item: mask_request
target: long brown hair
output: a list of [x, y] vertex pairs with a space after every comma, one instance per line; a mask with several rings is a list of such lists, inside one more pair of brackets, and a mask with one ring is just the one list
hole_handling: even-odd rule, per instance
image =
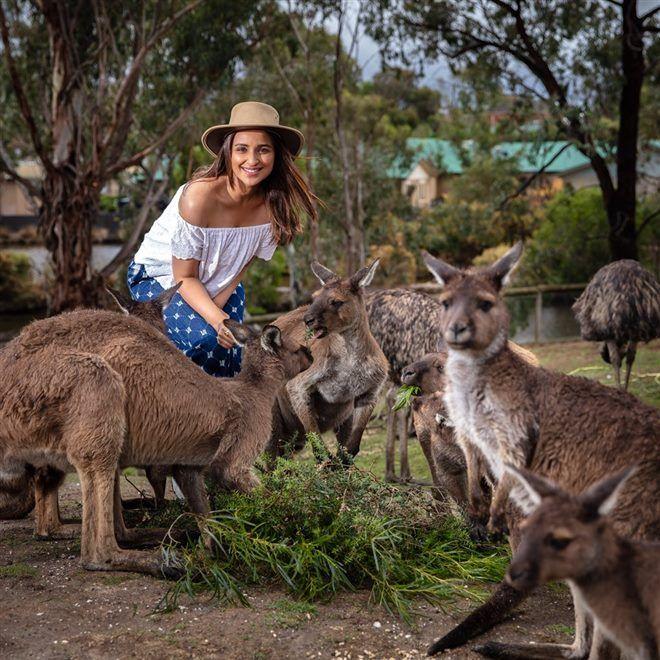
[[[321, 203], [319, 199], [312, 191], [294, 162], [293, 156], [276, 133], [264, 129], [271, 137], [275, 151], [274, 167], [271, 173], [261, 184], [266, 204], [270, 212], [272, 231], [277, 244], [284, 245], [289, 244], [302, 230], [302, 219], [305, 214], [316, 222], [318, 218], [317, 204]], [[234, 186], [234, 177], [231, 166], [231, 153], [236, 130], [227, 135], [211, 166], [199, 168], [191, 177], [191, 182], [203, 178], [216, 178], [226, 175], [230, 185]]]

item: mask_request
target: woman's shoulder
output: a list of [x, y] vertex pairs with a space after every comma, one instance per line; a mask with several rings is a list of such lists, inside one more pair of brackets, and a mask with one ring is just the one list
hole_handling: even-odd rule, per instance
[[222, 186], [224, 177], [220, 179], [202, 179], [191, 181], [184, 186], [178, 204], [179, 215], [190, 224], [201, 227], [206, 227], [208, 219], [218, 207], [220, 186]]

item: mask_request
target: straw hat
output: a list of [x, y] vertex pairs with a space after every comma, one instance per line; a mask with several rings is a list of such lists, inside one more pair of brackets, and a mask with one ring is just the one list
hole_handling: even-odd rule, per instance
[[261, 129], [278, 134], [284, 145], [295, 158], [300, 152], [304, 143], [304, 135], [296, 129], [279, 124], [279, 115], [276, 109], [269, 105], [253, 101], [247, 101], [237, 104], [232, 108], [229, 123], [210, 127], [203, 134], [201, 140], [204, 147], [215, 157], [218, 153], [228, 133], [240, 130]]

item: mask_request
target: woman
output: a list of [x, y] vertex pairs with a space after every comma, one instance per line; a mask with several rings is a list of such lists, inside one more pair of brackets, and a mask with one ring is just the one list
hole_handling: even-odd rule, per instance
[[277, 246], [290, 243], [302, 230], [302, 215], [316, 216], [314, 196], [293, 162], [304, 144], [303, 134], [295, 129], [280, 125], [278, 112], [271, 106], [256, 102], [244, 102], [233, 106], [229, 123], [211, 127], [202, 135], [202, 144], [214, 157], [213, 164], [194, 175], [192, 179], [178, 190], [171, 202], [146, 235], [128, 270], [128, 286], [134, 300], [146, 301], [177, 282], [183, 282], [164, 314], [169, 336], [176, 346], [208, 373], [215, 376], [234, 376], [240, 369], [241, 352], [222, 320], [229, 317], [242, 322], [246, 297], [240, 280], [255, 257], [270, 260]]

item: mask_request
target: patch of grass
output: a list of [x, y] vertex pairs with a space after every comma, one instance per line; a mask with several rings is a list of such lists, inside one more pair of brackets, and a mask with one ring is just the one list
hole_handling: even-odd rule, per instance
[[24, 563], [16, 563], [4, 566], [0, 566], [0, 578], [6, 577], [25, 578], [33, 578], [39, 575], [39, 570]]
[[297, 601], [286, 598], [281, 598], [268, 607], [274, 612], [269, 616], [269, 622], [273, 625], [283, 628], [297, 629], [301, 624], [317, 615], [318, 611], [316, 606], [310, 603], [303, 601]]
[[506, 550], [499, 548], [478, 551], [461, 522], [448, 515], [439, 518], [433, 499], [418, 488], [401, 489], [381, 483], [371, 474], [354, 466], [346, 470], [332, 459], [320, 438], [311, 434], [307, 437], [316, 460], [307, 462], [280, 459], [272, 472], [264, 475], [261, 486], [249, 495], [213, 493], [214, 512], [207, 521], [206, 535], [215, 550], [212, 557], [206, 549], [204, 539], [180, 552], [180, 561], [186, 575], [167, 593], [164, 607], [173, 606], [181, 593], [192, 595], [205, 589], [222, 601], [247, 602], [243, 592], [246, 585], [265, 582], [278, 583], [302, 601], [329, 600], [338, 592], [366, 588], [371, 590], [372, 601], [409, 620], [412, 599], [421, 598], [438, 605], [457, 596], [479, 598], [485, 594], [468, 583], [500, 580], [507, 562]]
[[573, 638], [575, 634], [575, 630], [573, 626], [566, 625], [562, 624], [554, 624], [547, 627], [549, 631], [558, 634], [565, 635]]
[[101, 581], [104, 585], [109, 586], [116, 586], [128, 581], [135, 580], [140, 576], [133, 574], [117, 574], [115, 575], [107, 575], [101, 577]]

